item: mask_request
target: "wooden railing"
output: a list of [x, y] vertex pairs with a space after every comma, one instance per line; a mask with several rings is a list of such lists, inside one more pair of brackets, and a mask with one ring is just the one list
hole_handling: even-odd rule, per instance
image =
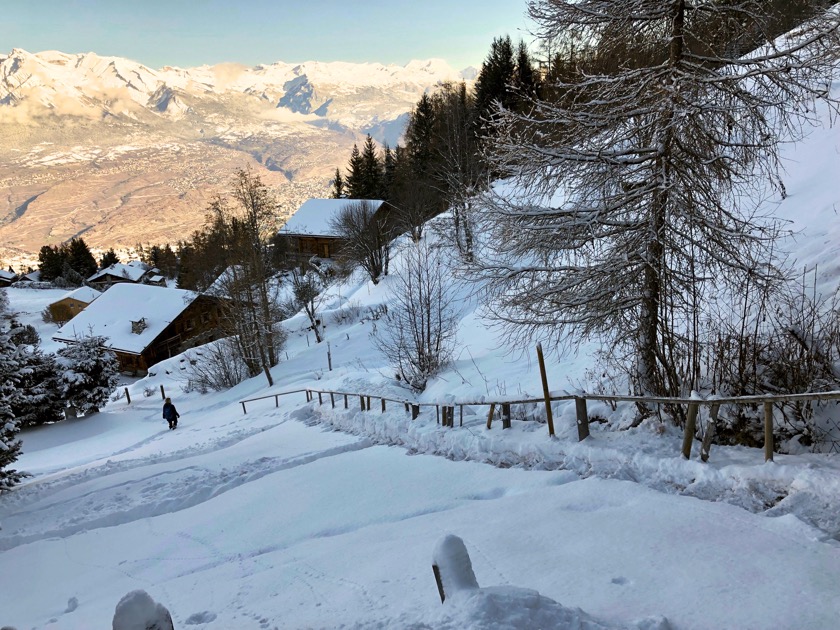
[[798, 394], [700, 398], [692, 397], [626, 396], [582, 393], [553, 395], [547, 392], [542, 398], [529, 398], [494, 401], [479, 401], [467, 400], [440, 402], [419, 402], [361, 393], [307, 388], [271, 394], [241, 401], [243, 413], [247, 413], [246, 403], [272, 398], [278, 408], [280, 396], [305, 393], [307, 403], [314, 401], [316, 395], [320, 405], [324, 405], [324, 397], [328, 396], [332, 408], [336, 408], [336, 399], [348, 410], [350, 400], [358, 400], [360, 411], [371, 411], [372, 400], [378, 400], [381, 412], [386, 412], [388, 402], [403, 406], [406, 413], [410, 413], [413, 421], [419, 416], [421, 407], [435, 407], [437, 422], [445, 427], [454, 427], [455, 407], [459, 408], [459, 424], [463, 425], [463, 407], [490, 406], [486, 424], [489, 430], [498, 407], [503, 429], [511, 427], [511, 404], [544, 404], [549, 422], [549, 435], [554, 436], [551, 402], [575, 400], [579, 442], [589, 436], [589, 421], [587, 409], [587, 400], [612, 403], [623, 402], [651, 404], [687, 405], [686, 421], [681, 452], [686, 459], [690, 458], [699, 410], [701, 406], [709, 406], [711, 422], [703, 437], [700, 456], [702, 461], [708, 461], [713, 433], [721, 405], [763, 405], [764, 421], [764, 443], [765, 461], [772, 461], [774, 449], [773, 426], [773, 405], [788, 402], [840, 400], [840, 391], [802, 393]]

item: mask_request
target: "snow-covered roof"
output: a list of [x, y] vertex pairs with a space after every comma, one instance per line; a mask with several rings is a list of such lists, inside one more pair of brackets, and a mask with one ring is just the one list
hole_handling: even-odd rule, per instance
[[149, 269], [149, 266], [140, 261], [132, 261], [128, 263], [115, 263], [95, 273], [87, 279], [90, 282], [94, 282], [107, 275], [125, 278], [133, 282], [138, 282]]
[[[115, 350], [138, 354], [150, 345], [163, 331], [172, 322], [197, 298], [199, 294], [189, 291], [141, 284], [119, 283], [112, 287], [57, 331], [53, 336], [53, 340], [71, 342], [90, 333], [108, 338], [108, 346]], [[132, 333], [132, 321], [145, 320], [146, 327], [140, 334]]]
[[16, 278], [17, 276], [18, 275], [5, 269], [0, 269], [0, 279], [5, 279], [10, 281]]
[[40, 279], [41, 274], [40, 270], [35, 270], [24, 275], [21, 277], [25, 280], [36, 282], [41, 280]]
[[291, 216], [281, 230], [281, 234], [294, 234], [318, 236], [337, 236], [330, 225], [330, 221], [345, 207], [353, 203], [367, 202], [377, 209], [385, 202], [381, 200], [335, 199], [309, 199]]
[[82, 286], [62, 296], [61, 300], [68, 299], [74, 299], [80, 302], [89, 304], [103, 294], [99, 291], [90, 287]]

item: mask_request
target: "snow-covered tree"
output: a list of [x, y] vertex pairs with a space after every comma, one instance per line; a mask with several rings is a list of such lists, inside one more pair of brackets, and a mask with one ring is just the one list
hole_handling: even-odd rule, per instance
[[20, 381], [20, 371], [19, 348], [13, 344], [6, 329], [0, 328], [0, 491], [11, 488], [21, 480], [23, 473], [9, 467], [17, 460], [21, 450], [21, 442], [16, 436], [20, 429], [20, 422], [15, 418], [12, 408], [12, 403], [15, 399]]
[[818, 101], [837, 109], [828, 90], [838, 70], [840, 11], [813, 12], [811, 19], [781, 38], [781, 22], [764, 0], [531, 0], [527, 6], [541, 36], [570, 61], [571, 75], [550, 85], [551, 101], [531, 100], [528, 110], [497, 109], [488, 151], [493, 171], [510, 177], [512, 185], [485, 197], [487, 250], [479, 268], [488, 282], [491, 306], [519, 343], [547, 333], [559, 342], [597, 336], [630, 352], [635, 387], [640, 393], [679, 394], [694, 386], [702, 363], [700, 322], [707, 302], [750, 279], [764, 290], [781, 277], [772, 263], [772, 244], [777, 231], [772, 217], [759, 215], [759, 205], [779, 182], [779, 142], [796, 137], [814, 113]]
[[91, 335], [78, 338], [78, 339], [57, 351], [62, 391], [66, 403], [85, 415], [98, 411], [115, 389], [119, 381], [118, 370], [118, 362], [114, 353], [105, 346], [106, 339], [100, 336]]
[[64, 417], [63, 412], [65, 405], [58, 368], [54, 355], [43, 353], [39, 348], [27, 348], [18, 354], [21, 362], [18, 387], [11, 406], [14, 414], [21, 428], [59, 421]]

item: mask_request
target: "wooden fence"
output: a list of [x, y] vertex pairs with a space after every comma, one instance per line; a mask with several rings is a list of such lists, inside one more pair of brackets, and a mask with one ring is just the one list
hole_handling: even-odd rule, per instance
[[773, 406], [779, 403], [820, 400], [840, 400], [840, 391], [793, 394], [703, 398], [693, 397], [686, 398], [672, 397], [606, 395], [596, 394], [573, 394], [551, 395], [547, 392], [542, 398], [512, 399], [492, 402], [464, 400], [442, 403], [432, 402], [424, 403], [361, 393], [313, 389], [299, 389], [240, 401], [244, 413], [248, 413], [245, 404], [274, 397], [277, 408], [281, 396], [305, 393], [307, 403], [318, 399], [318, 404], [323, 405], [327, 399], [333, 409], [337, 403], [349, 410], [351, 400], [360, 411], [371, 411], [373, 401], [377, 401], [382, 413], [386, 412], [389, 403], [402, 407], [406, 413], [410, 413], [413, 421], [419, 416], [422, 407], [435, 407], [436, 422], [445, 427], [455, 427], [455, 408], [459, 410], [459, 425], [463, 425], [464, 407], [490, 407], [485, 426], [490, 429], [497, 409], [499, 409], [503, 429], [511, 427], [511, 406], [518, 404], [544, 404], [548, 421], [549, 436], [554, 436], [551, 402], [575, 400], [578, 436], [579, 442], [589, 436], [589, 420], [586, 401], [601, 401], [611, 403], [624, 402], [654, 404], [683, 405], [687, 406], [686, 421], [681, 451], [686, 460], [690, 457], [700, 407], [709, 406], [711, 422], [702, 440], [700, 457], [704, 463], [708, 460], [714, 428], [721, 405], [762, 405], [764, 417], [764, 445], [765, 461], [772, 461], [774, 449], [773, 426]]

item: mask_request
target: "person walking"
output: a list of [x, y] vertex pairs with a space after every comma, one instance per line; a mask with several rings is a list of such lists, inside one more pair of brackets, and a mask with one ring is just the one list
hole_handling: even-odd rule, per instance
[[163, 418], [167, 420], [170, 430], [177, 428], [177, 422], [180, 415], [171, 401], [171, 398], [167, 397], [163, 406]]

